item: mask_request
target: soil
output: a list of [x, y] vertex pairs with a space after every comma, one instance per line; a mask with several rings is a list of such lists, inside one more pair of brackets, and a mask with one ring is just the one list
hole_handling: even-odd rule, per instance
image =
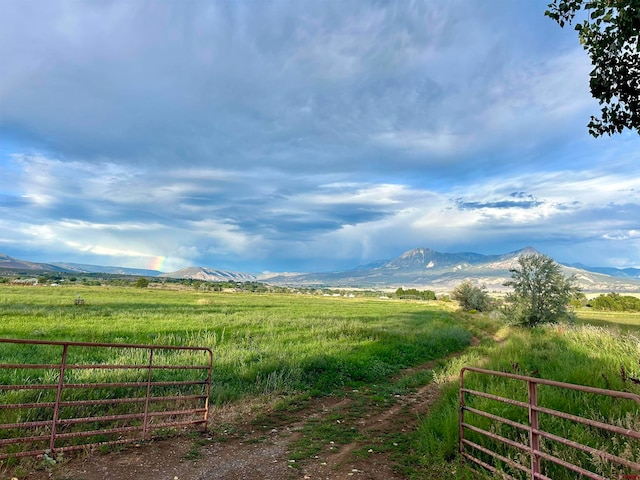
[[[345, 479], [393, 480], [406, 478], [396, 460], [403, 446], [393, 441], [416, 429], [420, 418], [426, 415], [439, 394], [440, 386], [432, 382], [415, 391], [402, 395], [392, 395], [392, 399], [353, 416], [354, 406], [361, 394], [356, 390], [343, 392], [339, 395], [308, 400], [301, 408], [288, 410], [284, 413], [271, 408], [265, 416], [265, 406], [248, 405], [217, 409], [212, 412], [213, 421], [208, 432], [155, 440], [104, 453], [94, 450], [65, 458], [63, 462], [32, 472], [25, 476], [17, 476], [18, 480], [111, 480], [130, 479], [141, 480], [223, 480], [257, 479], [266, 480], [311, 479], [318, 480]], [[305, 426], [314, 421], [329, 422], [348, 415], [359, 434], [356, 441], [343, 442], [325, 441], [319, 451], [301, 460], [292, 460], [292, 451], [305, 434]], [[434, 364], [428, 363], [411, 371], [433, 369]]]

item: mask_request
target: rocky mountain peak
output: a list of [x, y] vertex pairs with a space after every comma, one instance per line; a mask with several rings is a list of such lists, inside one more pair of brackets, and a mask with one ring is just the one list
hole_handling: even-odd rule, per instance
[[530, 246], [528, 246], [516, 252], [519, 256], [534, 255], [542, 255], [541, 252]]

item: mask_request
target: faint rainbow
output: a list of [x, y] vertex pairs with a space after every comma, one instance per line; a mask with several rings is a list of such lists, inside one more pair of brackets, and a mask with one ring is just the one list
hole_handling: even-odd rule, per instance
[[153, 270], [163, 271], [164, 263], [165, 265], [166, 257], [164, 256], [156, 256], [151, 260], [149, 264], [149, 268]]

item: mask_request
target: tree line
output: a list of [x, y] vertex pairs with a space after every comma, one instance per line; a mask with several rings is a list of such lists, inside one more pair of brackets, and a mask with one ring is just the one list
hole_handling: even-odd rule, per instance
[[404, 289], [401, 287], [396, 290], [395, 294], [396, 298], [403, 299], [431, 300], [436, 300], [436, 292], [429, 290], [420, 291], [414, 288], [408, 289]]
[[610, 311], [640, 311], [640, 298], [626, 295], [622, 295], [612, 292], [607, 294], [603, 294], [589, 301], [587, 306], [596, 309]]

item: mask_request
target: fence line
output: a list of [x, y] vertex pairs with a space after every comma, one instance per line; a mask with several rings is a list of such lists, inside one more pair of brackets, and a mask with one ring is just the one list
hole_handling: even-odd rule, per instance
[[[630, 439], [640, 440], [640, 432], [551, 409], [540, 405], [538, 401], [538, 385], [543, 385], [634, 401], [640, 405], [640, 396], [632, 393], [609, 390], [484, 369], [472, 367], [463, 367], [460, 372], [459, 415], [459, 450], [462, 457], [485, 469], [509, 479], [515, 478], [476, 456], [474, 452], [479, 451], [524, 473], [531, 479], [551, 479], [542, 473], [541, 460], [554, 463], [585, 477], [595, 480], [609, 480], [604, 477], [552, 455], [541, 448], [541, 440], [549, 440], [578, 450], [629, 469], [633, 474], [624, 474], [620, 478], [640, 478], [640, 463], [617, 456], [600, 449], [591, 447], [543, 430], [540, 426], [539, 414], [545, 414], [601, 430]], [[520, 401], [466, 388], [464, 384], [465, 372], [473, 372], [491, 376], [503, 377], [526, 382], [527, 388], [527, 402]], [[466, 396], [476, 396], [523, 408], [528, 411], [528, 425], [487, 412], [467, 406], [465, 402]], [[528, 445], [475, 426], [465, 421], [465, 411], [512, 427], [526, 433], [528, 437]], [[529, 465], [525, 465], [498, 453], [484, 446], [465, 438], [465, 431], [471, 431], [516, 449], [529, 457]]]
[[[200, 347], [4, 339], [0, 339], [0, 346], [12, 344], [18, 349], [34, 350], [60, 347], [59, 362], [35, 363], [0, 363], [0, 378], [17, 379], [9, 384], [0, 384], [0, 459], [42, 455], [54, 455], [67, 451], [83, 449], [89, 446], [117, 444], [148, 439], [164, 429], [200, 425], [205, 432], [208, 424], [213, 355], [211, 349]], [[71, 354], [80, 355], [103, 348], [121, 354], [133, 351], [146, 361], [142, 363], [105, 363], [69, 362]], [[107, 378], [99, 381], [76, 381], [72, 372], [83, 372], [91, 379], [101, 375], [133, 375], [139, 377], [125, 381], [112, 381]], [[156, 378], [160, 377], [189, 375], [196, 378], [183, 379]], [[40, 373], [35, 379], [28, 372]]]

